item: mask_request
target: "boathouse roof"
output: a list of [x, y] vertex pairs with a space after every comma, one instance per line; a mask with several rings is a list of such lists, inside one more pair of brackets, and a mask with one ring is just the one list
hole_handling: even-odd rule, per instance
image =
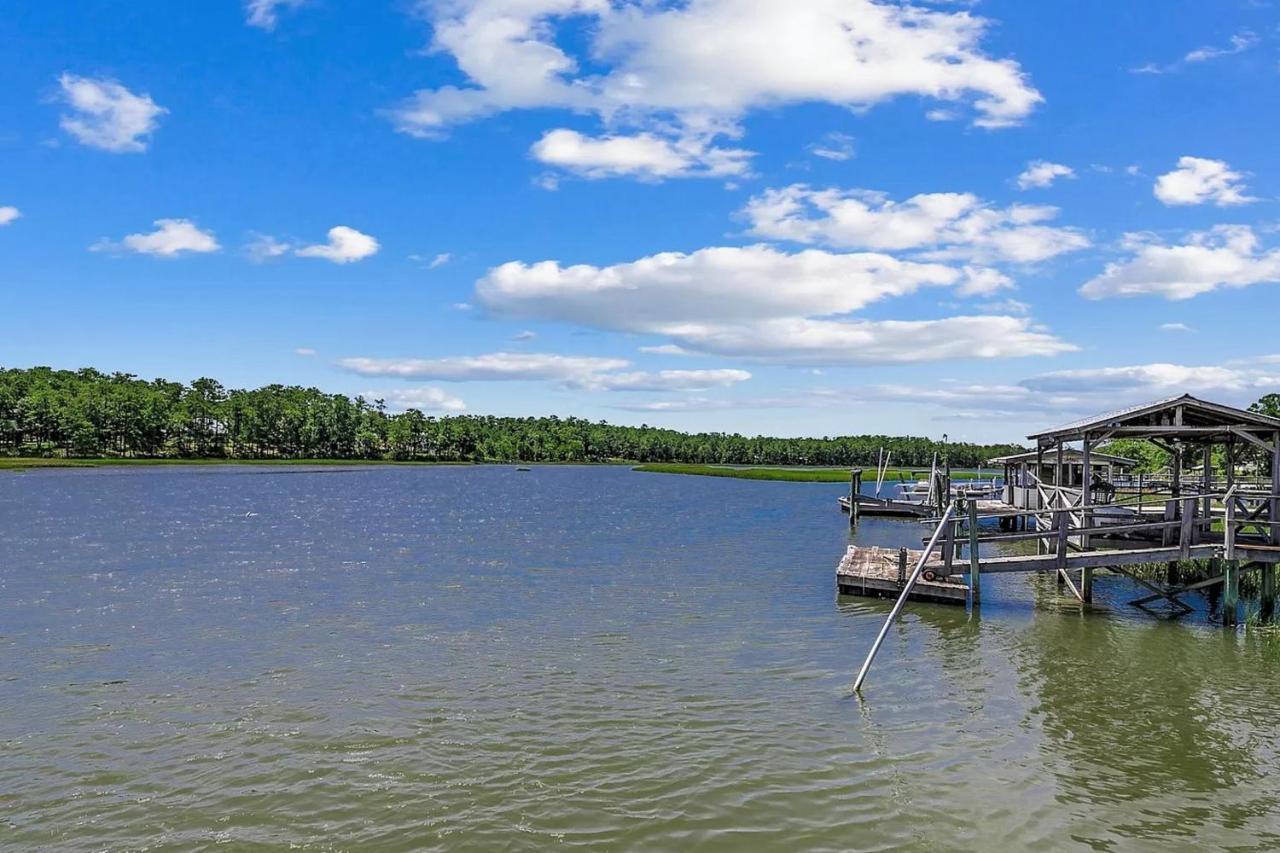
[[[1109, 464], [1121, 467], [1132, 467], [1137, 464], [1136, 460], [1111, 454], [1095, 452], [1090, 455], [1091, 464]], [[999, 465], [1026, 462], [1034, 462], [1038, 455], [1035, 450], [1021, 453], [997, 457], [990, 460], [988, 464]], [[1072, 464], [1083, 464], [1083, 451], [1068, 447], [1064, 452], [1064, 459]]]
[[1253, 433], [1259, 431], [1272, 432], [1280, 430], [1280, 419], [1233, 407], [1201, 400], [1188, 394], [1184, 394], [1080, 420], [1027, 436], [1032, 440], [1072, 441], [1084, 438], [1086, 433], [1109, 433], [1115, 437], [1177, 437], [1190, 440], [1218, 440], [1234, 431]]

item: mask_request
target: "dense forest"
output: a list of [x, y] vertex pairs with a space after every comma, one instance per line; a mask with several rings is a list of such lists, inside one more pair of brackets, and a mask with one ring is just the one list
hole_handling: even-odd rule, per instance
[[[126, 373], [105, 374], [89, 368], [73, 371], [37, 367], [30, 369], [0, 369], [0, 454], [16, 456], [222, 458], [255, 459], [368, 459], [443, 461], [603, 462], [607, 461], [823, 465], [874, 465], [880, 448], [891, 450], [894, 466], [927, 466], [943, 445], [925, 438], [868, 436], [805, 439], [756, 437], [719, 433], [690, 434], [647, 426], [625, 427], [573, 418], [514, 418], [479, 416], [432, 417], [415, 410], [388, 414], [383, 403], [294, 386], [270, 385], [252, 390], [229, 390], [213, 379], [200, 378], [187, 385], [161, 379], [146, 381]], [[991, 457], [1021, 449], [1014, 445], [975, 445], [947, 444], [947, 460], [957, 468], [978, 465]]]

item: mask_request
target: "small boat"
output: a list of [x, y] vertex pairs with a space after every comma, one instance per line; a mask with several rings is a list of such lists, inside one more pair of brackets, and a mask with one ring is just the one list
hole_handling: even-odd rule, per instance
[[532, 470], [530, 467], [520, 466], [515, 469], [518, 472], [528, 472]]

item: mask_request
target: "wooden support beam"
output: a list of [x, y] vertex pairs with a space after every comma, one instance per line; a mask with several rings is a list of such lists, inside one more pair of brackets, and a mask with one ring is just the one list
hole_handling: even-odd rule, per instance
[[1275, 617], [1277, 594], [1276, 569], [1275, 564], [1263, 564], [1261, 568], [1260, 589], [1260, 615], [1263, 621], [1272, 621]]
[[977, 504], [977, 500], [968, 500], [968, 512], [970, 563], [969, 579], [970, 605], [976, 605], [980, 604], [981, 588], [981, 569]]
[[1233, 626], [1237, 624], [1237, 614], [1239, 594], [1239, 565], [1237, 561], [1226, 561], [1224, 572], [1224, 585], [1221, 603], [1223, 618], [1224, 626]]
[[1065, 569], [1058, 569], [1058, 580], [1066, 585], [1070, 590], [1072, 594], [1077, 600], [1084, 601], [1082, 594], [1073, 581], [1068, 573]]
[[1194, 531], [1193, 526], [1196, 513], [1196, 500], [1193, 496], [1182, 500], [1182, 514], [1179, 538], [1179, 544], [1181, 555], [1180, 559], [1185, 560], [1190, 559], [1190, 550], [1193, 544], [1193, 537]]
[[1086, 603], [1091, 603], [1093, 595], [1093, 568], [1088, 567], [1081, 568], [1080, 586], [1081, 600]]
[[1269, 521], [1272, 522], [1270, 541], [1272, 545], [1280, 545], [1280, 526], [1276, 526], [1275, 522], [1280, 522], [1280, 498], [1276, 497], [1280, 494], [1280, 430], [1273, 435], [1272, 463], [1271, 479], [1272, 477], [1269, 517]]
[[1152, 591], [1155, 595], [1129, 602], [1134, 606], [1143, 607], [1147, 604], [1161, 598], [1165, 599], [1180, 609], [1182, 614], [1192, 612], [1193, 608], [1178, 599], [1174, 593], [1168, 592], [1120, 567], [1116, 566], [1112, 569], [1128, 577], [1140, 586]]

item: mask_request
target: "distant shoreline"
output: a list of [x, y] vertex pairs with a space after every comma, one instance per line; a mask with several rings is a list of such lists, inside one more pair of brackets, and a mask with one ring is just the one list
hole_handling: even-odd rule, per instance
[[[850, 467], [789, 467], [773, 466], [765, 467], [672, 463], [650, 463], [635, 466], [633, 470], [644, 473], [659, 473], [719, 477], [752, 480], [823, 483], [850, 483]], [[903, 480], [913, 480], [928, 476], [927, 470], [915, 468], [889, 468], [885, 473], [884, 481], [886, 485]], [[952, 470], [952, 479], [973, 477], [977, 475], [977, 470]], [[874, 468], [864, 468], [863, 483], [874, 482], [875, 478]], [[995, 476], [997, 471], [992, 469], [982, 471], [984, 477]]]

